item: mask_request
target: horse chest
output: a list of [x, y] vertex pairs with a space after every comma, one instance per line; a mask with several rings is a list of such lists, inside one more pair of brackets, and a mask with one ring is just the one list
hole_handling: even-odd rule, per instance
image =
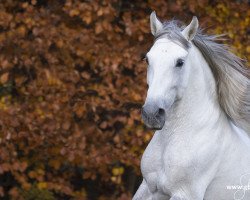
[[182, 179], [188, 174], [192, 174], [193, 164], [194, 164], [193, 159], [196, 157], [188, 154], [187, 150], [182, 143], [177, 144], [175, 145], [171, 144], [167, 144], [159, 133], [154, 135], [154, 136], [145, 151], [142, 158], [141, 165], [141, 170], [144, 178], [151, 192], [155, 193], [159, 192], [163, 194], [168, 194], [171, 188], [177, 185], [180, 179]]

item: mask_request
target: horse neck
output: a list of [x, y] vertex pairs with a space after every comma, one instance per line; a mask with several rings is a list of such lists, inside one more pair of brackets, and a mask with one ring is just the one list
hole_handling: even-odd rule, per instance
[[170, 114], [166, 121], [164, 130], [172, 132], [178, 132], [182, 133], [184, 131], [189, 134], [196, 134], [203, 128], [210, 129], [214, 129], [218, 127], [218, 122], [224, 119], [224, 122], [226, 122], [226, 116], [221, 110], [217, 97], [216, 84], [214, 77], [208, 64], [198, 49], [193, 45], [189, 53], [188, 60], [185, 62], [190, 65], [190, 73], [188, 86], [185, 91], [181, 100], [177, 101]]

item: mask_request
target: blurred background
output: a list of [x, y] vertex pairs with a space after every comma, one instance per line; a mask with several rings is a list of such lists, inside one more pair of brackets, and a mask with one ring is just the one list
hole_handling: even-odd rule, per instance
[[206, 33], [220, 34], [225, 33], [227, 39], [226, 43], [234, 47], [237, 54], [243, 58], [250, 60], [250, 2], [241, 0], [156, 0], [46, 0], [1, 0], [0, 5], [0, 199], [49, 200], [61, 199], [66, 200], [103, 200], [110, 199], [127, 200], [131, 198], [141, 181], [141, 176], [139, 167], [141, 156], [153, 133], [145, 128], [141, 121], [140, 112], [146, 93], [146, 65], [141, 59], [150, 47], [153, 41], [149, 27], [149, 15], [153, 9], [162, 20], [179, 19], [188, 24], [193, 15], [197, 16]]

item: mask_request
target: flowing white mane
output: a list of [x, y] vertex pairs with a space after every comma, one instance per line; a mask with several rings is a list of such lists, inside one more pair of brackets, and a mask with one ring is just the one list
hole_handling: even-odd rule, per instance
[[[200, 29], [192, 41], [195, 46], [199, 49], [208, 63], [214, 75], [217, 85], [218, 100], [222, 108], [235, 124], [245, 130], [250, 135], [250, 92], [248, 92], [250, 88], [250, 68], [248, 68], [244, 65], [244, 61], [231, 52], [229, 47], [226, 44], [217, 43], [222, 40], [220, 35], [204, 35]], [[181, 25], [179, 21], [172, 20], [163, 24], [163, 28], [155, 37], [156, 40], [163, 37], [166, 37], [179, 44], [187, 49], [190, 45], [188, 41], [182, 36], [181, 31], [186, 27]]]

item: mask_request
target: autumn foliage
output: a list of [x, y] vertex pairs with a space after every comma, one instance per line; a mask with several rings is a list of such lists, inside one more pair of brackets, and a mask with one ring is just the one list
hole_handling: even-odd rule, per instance
[[139, 164], [141, 155], [152, 135], [151, 131], [146, 129], [141, 122], [140, 115], [140, 108], [146, 95], [146, 64], [142, 62], [141, 58], [153, 42], [149, 27], [149, 15], [152, 10], [156, 10], [158, 15], [164, 19], [170, 19], [174, 17], [188, 23], [194, 15], [198, 16], [202, 27], [208, 27], [207, 33], [227, 33], [228, 43], [236, 48], [238, 54], [246, 58], [250, 58], [250, 7], [247, 1], [224, 1], [192, 0], [188, 1], [116, 0], [91, 1], [85, 0], [1, 0], [0, 5], [0, 199], [41, 199], [45, 200], [56, 199], [118, 199], [123, 200], [130, 199], [140, 180]]

